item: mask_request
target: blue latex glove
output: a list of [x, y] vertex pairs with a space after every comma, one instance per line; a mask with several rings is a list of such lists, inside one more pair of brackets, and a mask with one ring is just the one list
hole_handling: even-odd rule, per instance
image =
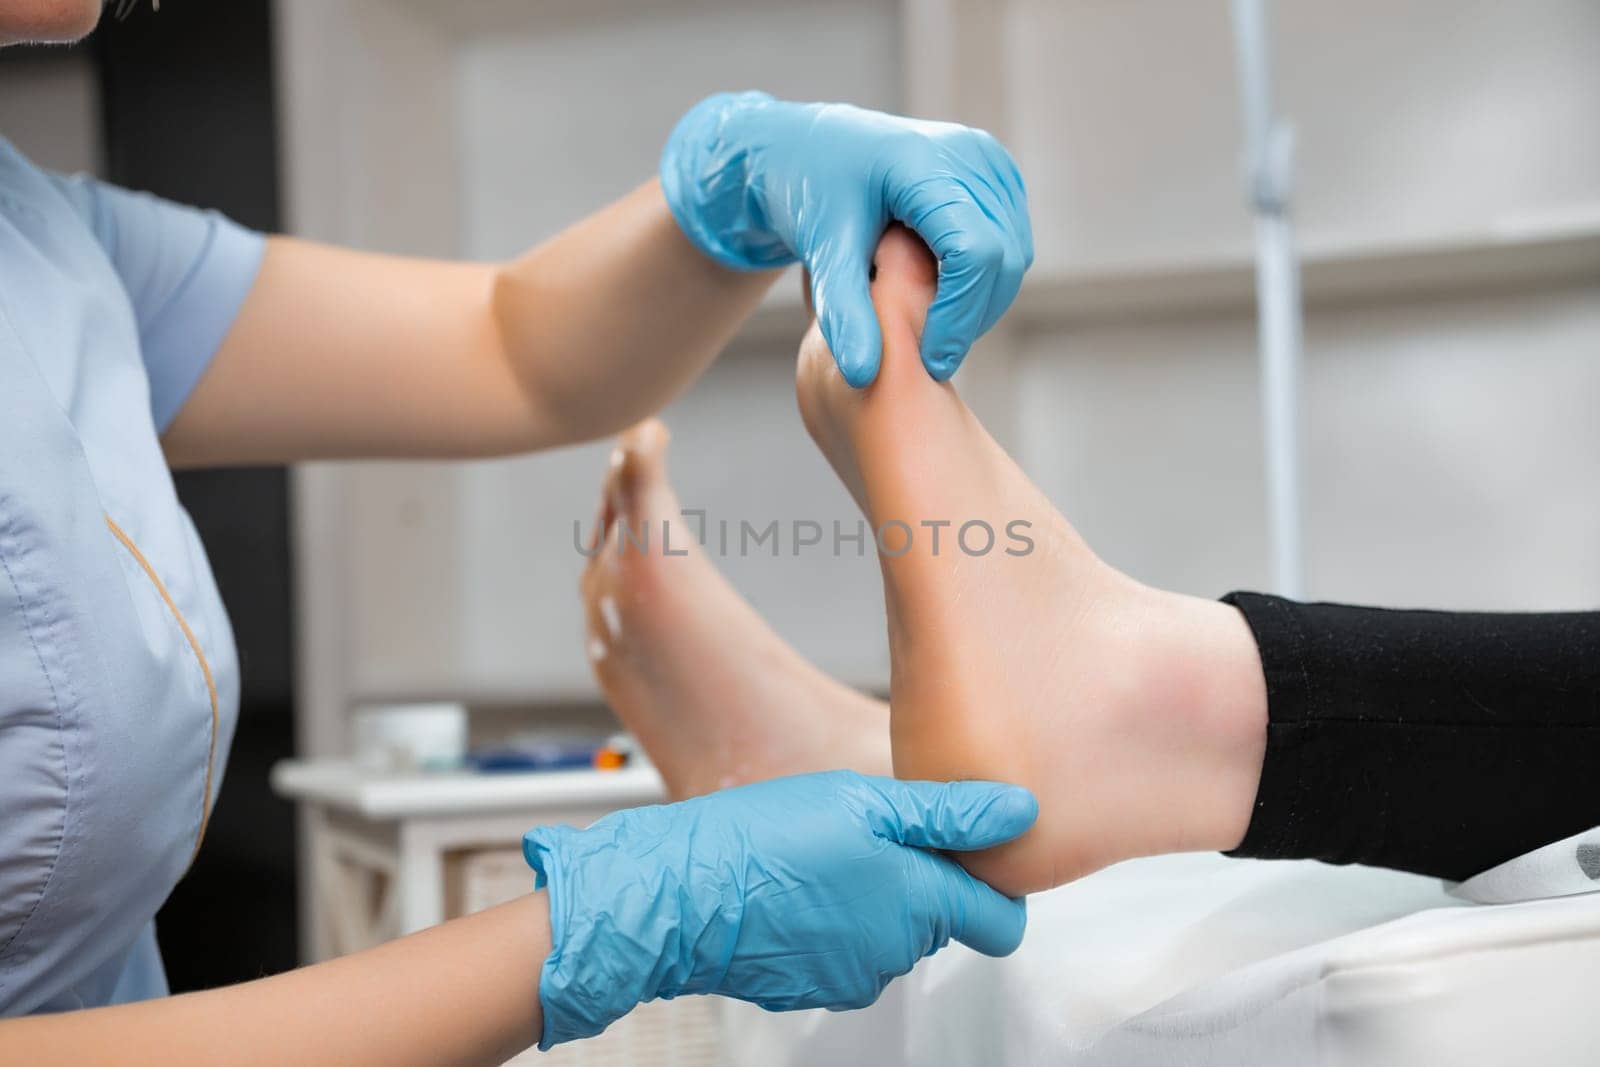
[[1013, 301], [1034, 252], [1025, 188], [1011, 155], [987, 132], [953, 124], [914, 120], [837, 104], [799, 104], [779, 101], [761, 92], [713, 95], [692, 108], [674, 129], [662, 154], [660, 173], [665, 197], [682, 229], [702, 251], [732, 269], [769, 269], [801, 260], [810, 272], [814, 305], [822, 332], [847, 382], [860, 388], [875, 379], [881, 359], [881, 335], [869, 294], [869, 266], [877, 243], [891, 219], [900, 221], [919, 234], [940, 261], [938, 288], [922, 338], [922, 360], [932, 376], [941, 381], [953, 375], [974, 341], [1000, 318]]
[[979, 782], [905, 782], [838, 771], [772, 780], [671, 804], [615, 812], [582, 831], [563, 826], [535, 829], [524, 837], [524, 855], [548, 891], [553, 945], [539, 978], [544, 1020], [540, 1049], [599, 1033], [642, 1001], [712, 992], [753, 1002], [769, 1010], [863, 1007], [873, 1002], [887, 983], [953, 939], [989, 955], [1006, 955], [1018, 946], [1025, 926], [1025, 905], [998, 893], [931, 849], [978, 850], [1021, 834], [1038, 815], [1034, 797], [1021, 787]]

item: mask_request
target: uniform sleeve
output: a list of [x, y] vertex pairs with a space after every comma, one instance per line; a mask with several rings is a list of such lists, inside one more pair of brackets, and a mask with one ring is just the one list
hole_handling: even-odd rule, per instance
[[135, 314], [150, 388], [152, 411], [158, 431], [164, 431], [190, 395], [226, 335], [258, 273], [265, 242], [262, 235], [238, 225], [217, 212], [200, 210], [79, 176], [53, 178], [95, 234], [126, 289]]

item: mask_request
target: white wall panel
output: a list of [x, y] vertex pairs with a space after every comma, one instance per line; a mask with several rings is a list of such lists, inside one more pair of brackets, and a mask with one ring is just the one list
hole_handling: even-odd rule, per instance
[[[1445, 0], [1284, 1], [1269, 5], [1279, 108], [1297, 129], [1297, 214], [1306, 246], [1406, 243], [1600, 217], [1600, 62], [1600, 5], [1590, 0], [1532, 0], [1515, 4]], [[1166, 0], [1015, 0], [1009, 6], [1007, 45], [1012, 141], [1030, 181], [1042, 264], [1088, 266], [1224, 257], [1248, 251], [1248, 230], [1239, 175], [1241, 149], [1227, 4]]]
[[467, 39], [458, 51], [458, 139], [463, 221], [462, 251], [475, 259], [513, 255], [622, 194], [655, 173], [661, 147], [677, 119], [698, 99], [719, 90], [760, 88], [786, 98], [847, 100], [871, 107], [895, 109], [900, 101], [899, 34], [894, 2], [833, 3], [638, 5], [633, 13], [601, 18], [575, 14], [544, 20], [529, 15], [515, 31]]
[[1145, 582], [1203, 595], [1216, 595], [1236, 586], [1261, 586], [1266, 580], [1266, 537], [1253, 324], [1243, 317], [1100, 326], [1035, 335], [1026, 341], [1019, 356], [1023, 465], [1102, 557]]
[[1439, 608], [1576, 609], [1600, 605], [1600, 285], [1549, 292], [1351, 310], [1310, 319], [1307, 388], [1307, 514], [1310, 590], [1320, 597]]
[[[1600, 605], [1600, 287], [1583, 285], [1560, 290], [1319, 311], [1308, 318], [1305, 401], [1308, 586], [1313, 597], [1367, 603], [1448, 608], [1573, 609]], [[1253, 324], [1242, 317], [1182, 319], [1037, 334], [1022, 346], [1023, 463], [1101, 555], [1143, 580], [1203, 595], [1265, 586], [1267, 570]]]
[[[1249, 230], [1240, 184], [1232, 41], [1222, 0], [838, 0], [794, 5], [777, 0], [281, 0], [289, 204], [300, 231], [369, 248], [508, 257], [650, 176], [670, 124], [702, 93], [736, 87], [960, 116], [996, 128], [1016, 151], [1029, 183], [1039, 253], [1026, 314], [1013, 317], [974, 354], [959, 382], [1003, 441], [1106, 557], [1144, 580], [1207, 595], [1267, 581], [1254, 330], [1247, 306]], [[1600, 5], [1593, 0], [1276, 2], [1271, 5], [1281, 107], [1300, 129], [1298, 217], [1306, 249], [1324, 253], [1307, 333], [1307, 495], [1311, 592], [1318, 596], [1445, 606], [1553, 607], [1600, 603], [1600, 422], [1589, 412], [1600, 393], [1600, 264], [1583, 266], [1600, 225]], [[320, 753], [337, 747], [337, 718], [351, 693], [484, 694], [557, 703], [594, 694], [583, 658], [571, 519], [592, 517], [608, 443], [540, 457], [454, 466], [337, 465], [299, 474], [306, 734]], [[675, 436], [672, 469], [685, 501], [736, 520], [853, 517], [853, 508], [805, 437], [793, 410], [790, 326], [774, 316], [667, 413]], [[809, 556], [720, 561], [732, 579], [800, 650], [854, 682], [883, 684], [882, 601], [873, 561]], [[1402, 300], [1388, 287], [1432, 241], [1450, 246]], [[1497, 238], [1550, 231], [1560, 250], [1496, 246]]]

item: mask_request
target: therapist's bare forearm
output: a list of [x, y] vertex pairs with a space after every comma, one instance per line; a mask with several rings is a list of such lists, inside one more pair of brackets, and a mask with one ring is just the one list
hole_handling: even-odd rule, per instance
[[540, 423], [559, 445], [612, 434], [661, 409], [707, 368], [776, 280], [777, 272], [745, 273], [725, 269], [702, 254], [685, 237], [671, 215], [657, 181], [653, 179], [602, 212], [574, 226], [498, 271], [492, 304], [507, 354], [531, 402], [542, 409]]
[[654, 179], [506, 265], [377, 255], [279, 236], [269, 240], [260, 273], [217, 354], [162, 440], [175, 467], [361, 457], [466, 457], [530, 451], [608, 435], [661, 408], [705, 369], [759, 302], [775, 275], [733, 272], [707, 259], [681, 234]]
[[537, 979], [551, 941], [545, 893], [537, 893], [366, 951], [280, 975], [230, 987], [134, 1004], [0, 1022], [0, 1062], [39, 1065], [106, 1063], [168, 1067], [193, 1063], [341, 1065], [496, 1065], [537, 1042], [543, 1026]]

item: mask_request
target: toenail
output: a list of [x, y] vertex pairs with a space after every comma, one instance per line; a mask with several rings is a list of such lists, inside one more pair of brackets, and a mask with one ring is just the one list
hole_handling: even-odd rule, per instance
[[608, 596], [600, 599], [598, 607], [607, 629], [609, 637], [613, 641], [617, 640], [621, 635], [620, 617], [614, 599]]
[[623, 466], [626, 461], [626, 453], [619, 447], [614, 447], [611, 452], [609, 458], [609, 467], [614, 470]]
[[586, 644], [586, 650], [590, 659], [597, 662], [605, 658], [608, 652], [606, 644], [597, 637], [591, 637]]

